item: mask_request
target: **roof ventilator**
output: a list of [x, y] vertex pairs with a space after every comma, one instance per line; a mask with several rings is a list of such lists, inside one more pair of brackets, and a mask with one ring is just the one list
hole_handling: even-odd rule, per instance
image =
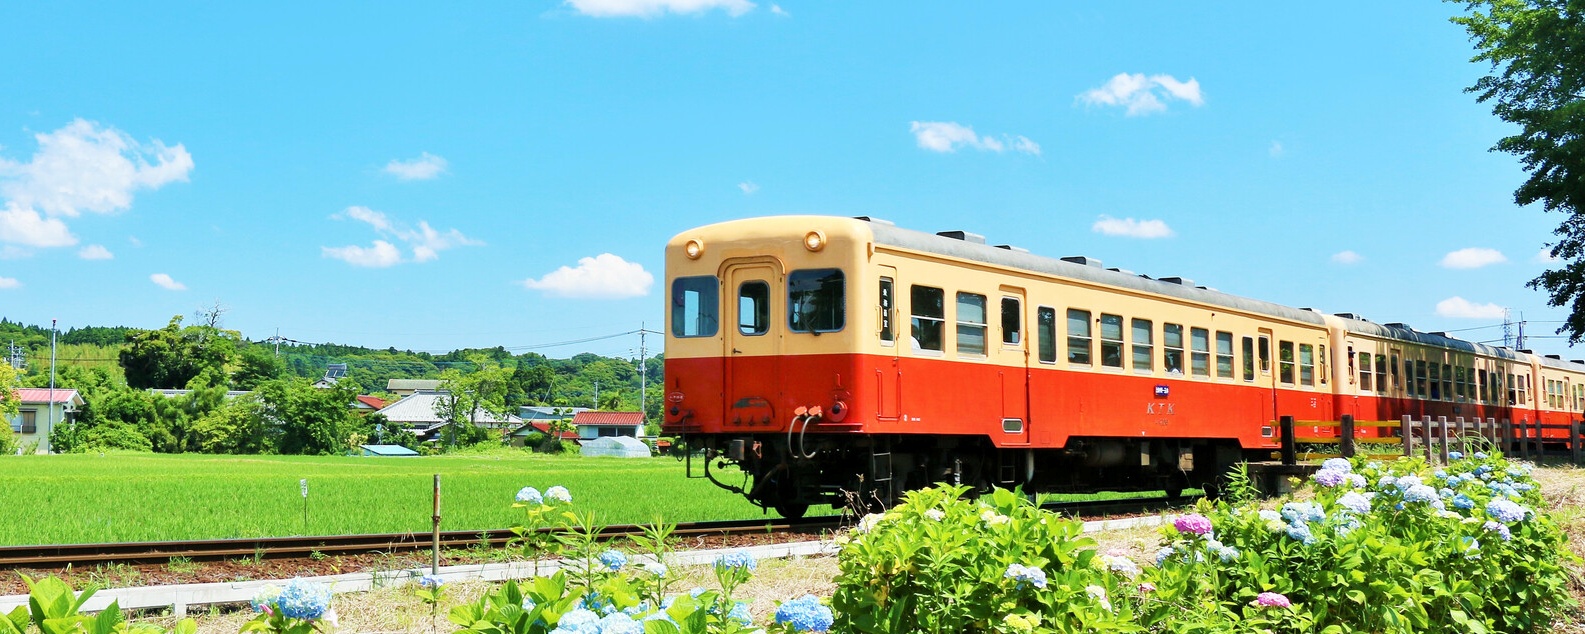
[[957, 230], [947, 231], [938, 232], [937, 235], [976, 244], [986, 244], [986, 240], [984, 236], [970, 232]]
[[1160, 278], [1160, 281], [1185, 286], [1195, 286], [1195, 285], [1192, 279], [1176, 276], [1172, 276], [1170, 277], [1166, 277]]
[[1091, 266], [1099, 268], [1103, 266], [1101, 260], [1085, 256], [1069, 256], [1060, 258], [1062, 261], [1087, 266]]

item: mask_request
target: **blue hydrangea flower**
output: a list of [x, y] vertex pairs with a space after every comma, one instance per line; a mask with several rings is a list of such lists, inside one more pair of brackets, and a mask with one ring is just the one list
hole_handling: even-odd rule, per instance
[[643, 625], [630, 616], [620, 612], [605, 616], [599, 623], [599, 634], [643, 634], [644, 630]]
[[619, 551], [615, 550], [606, 550], [598, 556], [599, 561], [610, 571], [615, 572], [620, 570], [625, 567], [628, 561], [626, 555]]
[[1407, 503], [1428, 503], [1438, 500], [1437, 492], [1429, 486], [1421, 484], [1416, 484], [1406, 489], [1403, 494], [1403, 500]]
[[1506, 525], [1493, 520], [1488, 520], [1483, 525], [1483, 530], [1497, 534], [1502, 541], [1510, 541], [1512, 538], [1511, 530]]
[[1296, 523], [1319, 522], [1324, 520], [1326, 516], [1325, 511], [1319, 505], [1309, 502], [1291, 502], [1284, 505], [1280, 512], [1281, 516], [1290, 523]]
[[545, 498], [552, 502], [560, 504], [569, 504], [573, 501], [570, 492], [565, 487], [559, 485], [553, 486], [546, 490], [545, 494]]
[[1345, 536], [1364, 525], [1362, 521], [1356, 517], [1348, 516], [1337, 524], [1335, 530], [1336, 534], [1340, 536]]
[[1450, 451], [1449, 454], [1449, 460], [1462, 460], [1464, 457], [1463, 453], [1458, 451]]
[[1367, 485], [1367, 481], [1365, 477], [1359, 474], [1352, 473], [1347, 476], [1351, 487], [1358, 488], [1364, 489]]
[[536, 488], [524, 486], [516, 495], [516, 501], [523, 504], [536, 505], [543, 504], [543, 499], [540, 493]]
[[614, 601], [598, 592], [591, 592], [581, 598], [578, 607], [585, 610], [601, 615], [605, 615], [610, 614], [616, 611]]
[[1156, 563], [1159, 567], [1163, 563], [1176, 552], [1174, 548], [1170, 546], [1166, 546], [1159, 549], [1156, 558]]
[[1283, 519], [1281, 514], [1276, 511], [1265, 509], [1261, 509], [1258, 513], [1258, 515], [1261, 519], [1269, 522], [1272, 521], [1279, 521]]
[[658, 562], [646, 562], [641, 565], [643, 570], [657, 577], [664, 577], [669, 573], [669, 569], [664, 563]]
[[1364, 495], [1357, 492], [1350, 491], [1342, 496], [1338, 499], [1338, 504], [1342, 507], [1350, 512], [1358, 514], [1368, 514], [1371, 508], [1371, 500]]
[[272, 610], [276, 608], [277, 601], [283, 590], [278, 586], [270, 585], [259, 591], [251, 601], [251, 605], [255, 612], [265, 612], [267, 609]]
[[1453, 506], [1459, 509], [1466, 510], [1473, 509], [1475, 505], [1475, 501], [1466, 495], [1461, 493], [1453, 497], [1451, 501]]
[[601, 616], [586, 609], [578, 608], [563, 615], [558, 622], [556, 629], [552, 630], [552, 634], [601, 634]]
[[1442, 479], [1444, 480], [1448, 477], [1448, 473], [1444, 469], [1439, 469], [1434, 472], [1433, 476], [1438, 479]]
[[1017, 581], [1016, 588], [1021, 589], [1027, 585], [1042, 589], [1047, 585], [1046, 574], [1039, 568], [1015, 563], [1009, 565], [1003, 577]]
[[1317, 484], [1327, 487], [1335, 487], [1344, 483], [1348, 478], [1346, 472], [1330, 469], [1321, 469], [1314, 474], [1312, 478]]
[[424, 575], [418, 580], [418, 585], [423, 588], [436, 588], [441, 587], [446, 582], [440, 577], [432, 575]]
[[1346, 459], [1342, 458], [1332, 458], [1324, 461], [1322, 465], [1323, 469], [1333, 470], [1349, 474], [1352, 470], [1351, 462]]
[[1400, 491], [1406, 491], [1411, 488], [1417, 486], [1423, 486], [1423, 481], [1416, 475], [1410, 474], [1398, 478], [1394, 484]]
[[1394, 486], [1396, 483], [1397, 477], [1390, 475], [1384, 475], [1378, 480], [1377, 487], [1384, 490], [1388, 489]]
[[745, 551], [739, 550], [735, 550], [722, 554], [716, 558], [714, 565], [716, 569], [733, 568], [741, 568], [750, 571], [756, 570], [757, 563], [752, 555]]
[[281, 592], [276, 603], [283, 615], [292, 618], [310, 620], [319, 619], [329, 607], [331, 593], [328, 587], [322, 584], [302, 579], [292, 579]]
[[1463, 551], [1466, 558], [1472, 560], [1480, 558], [1480, 545], [1479, 541], [1472, 537], [1466, 536], [1460, 537], [1460, 547]]
[[734, 620], [745, 626], [751, 626], [753, 622], [749, 604], [742, 601], [738, 601], [727, 615], [728, 619]]
[[1477, 452], [1472, 456], [1476, 459], [1480, 460], [1484, 460], [1488, 458], [1488, 455], [1484, 452]]
[[1527, 510], [1522, 506], [1510, 500], [1499, 498], [1490, 501], [1486, 507], [1486, 513], [1501, 523], [1508, 524], [1521, 521], [1527, 516]]
[[1297, 523], [1289, 526], [1287, 533], [1290, 538], [1299, 541], [1305, 545], [1311, 545], [1317, 542], [1308, 525], [1304, 523]]
[[532, 600], [534, 599], [526, 597], [522, 600], [521, 607], [525, 612], [531, 612], [537, 608], [537, 603]]
[[783, 603], [776, 609], [775, 620], [776, 624], [789, 625], [793, 631], [823, 633], [829, 630], [834, 620], [832, 611], [827, 606], [823, 605], [812, 595], [807, 595]]

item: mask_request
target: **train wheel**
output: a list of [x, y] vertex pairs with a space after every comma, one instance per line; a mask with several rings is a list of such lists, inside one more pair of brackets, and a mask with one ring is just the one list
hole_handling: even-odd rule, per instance
[[1169, 487], [1164, 490], [1166, 497], [1170, 500], [1175, 500], [1181, 497], [1183, 491], [1183, 487]]
[[786, 503], [782, 504], [778, 504], [773, 507], [778, 514], [787, 519], [798, 519], [804, 517], [809, 507], [808, 504], [794, 503]]

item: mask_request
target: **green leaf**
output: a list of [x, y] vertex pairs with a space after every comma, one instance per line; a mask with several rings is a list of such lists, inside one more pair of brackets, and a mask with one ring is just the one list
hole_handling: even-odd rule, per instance
[[98, 616], [91, 621], [90, 634], [112, 634], [117, 631], [118, 626], [122, 625], [125, 621], [117, 601], [113, 601], [108, 607], [100, 612]]

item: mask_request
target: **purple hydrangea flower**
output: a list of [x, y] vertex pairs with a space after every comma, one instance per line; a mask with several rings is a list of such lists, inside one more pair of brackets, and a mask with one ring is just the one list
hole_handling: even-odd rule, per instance
[[1254, 604], [1263, 607], [1290, 608], [1291, 604], [1290, 600], [1283, 594], [1271, 592], [1261, 592], [1254, 601]]
[[1179, 532], [1200, 535], [1205, 535], [1210, 533], [1213, 528], [1211, 521], [1203, 515], [1195, 513], [1191, 513], [1177, 517], [1174, 522], [1174, 526]]
[[1500, 498], [1489, 501], [1486, 507], [1486, 513], [1501, 523], [1508, 524], [1521, 521], [1527, 516], [1528, 512], [1524, 507], [1510, 500]]
[[1493, 520], [1488, 520], [1483, 525], [1483, 529], [1488, 532], [1496, 533], [1502, 541], [1510, 541], [1512, 538], [1511, 530], [1506, 525]]
[[1324, 461], [1322, 465], [1322, 469], [1338, 471], [1344, 473], [1349, 473], [1353, 470], [1351, 464], [1347, 459], [1341, 458], [1332, 458]]
[[1321, 469], [1312, 476], [1313, 480], [1319, 485], [1327, 487], [1335, 487], [1342, 484], [1348, 480], [1346, 472], [1329, 469]]

